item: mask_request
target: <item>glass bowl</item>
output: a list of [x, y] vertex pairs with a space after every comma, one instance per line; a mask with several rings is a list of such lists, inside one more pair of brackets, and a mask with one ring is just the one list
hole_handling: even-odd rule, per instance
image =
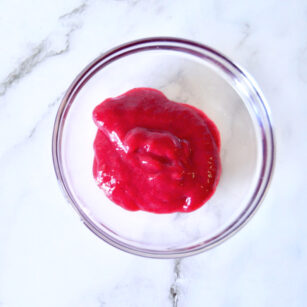
[[[253, 214], [261, 202], [267, 189], [272, 173], [274, 158], [274, 140], [268, 107], [255, 81], [244, 71], [223, 55], [213, 49], [198, 43], [182, 39], [161, 37], [137, 40], [117, 47], [101, 55], [86, 67], [75, 79], [65, 94], [56, 117], [53, 136], [53, 158], [56, 175], [67, 197], [80, 216], [85, 225], [103, 240], [120, 249], [138, 255], [159, 258], [172, 258], [189, 256], [206, 250], [222, 242], [238, 231]], [[150, 87], [160, 90], [171, 100], [192, 105], [204, 111], [216, 124], [221, 134], [221, 152], [222, 174], [216, 191], [212, 198], [201, 208], [190, 213], [156, 214], [139, 211], [130, 212], [112, 203], [98, 187], [92, 175], [93, 153], [93, 143], [97, 129], [92, 119], [92, 110], [106, 98], [117, 96], [133, 88]]]

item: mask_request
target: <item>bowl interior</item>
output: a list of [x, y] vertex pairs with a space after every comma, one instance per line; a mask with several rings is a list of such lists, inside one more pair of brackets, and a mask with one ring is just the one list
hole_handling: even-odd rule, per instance
[[[65, 187], [77, 209], [99, 236], [112, 240], [128, 248], [156, 253], [185, 251], [208, 243], [232, 225], [246, 209], [253, 196], [259, 180], [263, 160], [261, 134], [257, 112], [247, 102], [247, 95], [237, 82], [211, 61], [177, 50], [168, 50], [162, 48], [129, 53], [101, 67], [98, 62], [93, 66], [97, 69], [87, 78], [78, 81], [78, 89], [69, 98], [61, 119], [59, 150], [62, 175], [65, 181]], [[92, 174], [93, 156], [93, 143], [97, 129], [92, 120], [92, 112], [95, 106], [107, 98], [117, 96], [135, 87], [149, 87], [161, 90], [169, 99], [190, 104], [200, 109], [214, 121], [220, 131], [221, 139], [221, 150], [222, 174], [215, 194], [203, 207], [191, 213], [157, 214], [142, 212], [129, 212], [112, 203], [97, 186]]]

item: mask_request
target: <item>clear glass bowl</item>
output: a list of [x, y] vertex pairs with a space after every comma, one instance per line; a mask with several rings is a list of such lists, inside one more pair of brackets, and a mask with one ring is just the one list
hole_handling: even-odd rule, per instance
[[[148, 38], [124, 44], [111, 50], [100, 56], [87, 66], [76, 78], [67, 91], [58, 110], [54, 127], [53, 142], [53, 159], [57, 178], [65, 193], [87, 227], [103, 240], [120, 249], [137, 255], [160, 258], [171, 258], [189, 256], [206, 250], [222, 242], [238, 231], [253, 214], [263, 198], [272, 174], [274, 158], [274, 140], [268, 107], [254, 80], [244, 71], [220, 53], [206, 46], [195, 42], [174, 38]], [[169, 99], [190, 104], [204, 111], [216, 123], [221, 135], [221, 152], [222, 172], [220, 182], [214, 195], [203, 207], [191, 213], [155, 214], [144, 212], [129, 212], [112, 203], [97, 186], [92, 175], [93, 154], [93, 142], [97, 130], [92, 119], [92, 112], [95, 106], [107, 98], [117, 96], [135, 87], [149, 87], [161, 90]]]

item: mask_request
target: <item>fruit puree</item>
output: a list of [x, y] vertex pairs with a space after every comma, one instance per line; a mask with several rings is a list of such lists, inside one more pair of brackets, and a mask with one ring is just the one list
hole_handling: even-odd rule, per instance
[[113, 202], [128, 210], [134, 211], [141, 210], [156, 213], [191, 212], [202, 206], [213, 194], [218, 183], [221, 171], [221, 166], [219, 154], [220, 148], [220, 136], [215, 124], [201, 111], [192, 106], [171, 101], [160, 91], [149, 88], [135, 88], [115, 98], [108, 98], [96, 107], [93, 112], [93, 118], [98, 129], [94, 144], [94, 155], [93, 174], [98, 185]]

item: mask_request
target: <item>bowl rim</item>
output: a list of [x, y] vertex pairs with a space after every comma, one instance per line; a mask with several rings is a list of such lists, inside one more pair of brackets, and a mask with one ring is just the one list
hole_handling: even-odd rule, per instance
[[[150, 37], [135, 40], [122, 44], [103, 53], [91, 62], [78, 74], [69, 87], [63, 97], [56, 116], [53, 129], [52, 142], [52, 155], [54, 168], [57, 180], [61, 188], [63, 193], [72, 206], [77, 212], [86, 226], [101, 239], [113, 246], [123, 251], [140, 256], [154, 258], [181, 258], [197, 254], [210, 249], [220, 244], [234, 235], [248, 222], [258, 209], [264, 198], [272, 179], [272, 176], [275, 164], [275, 142], [270, 111], [267, 103], [259, 87], [253, 78], [245, 71], [227, 57], [214, 49], [203, 44], [187, 39], [172, 37]], [[81, 87], [99, 70], [116, 60], [133, 53], [151, 50], [154, 49], [167, 50], [169, 49], [188, 53], [204, 60], [210, 58], [211, 61], [226, 73], [232, 73], [241, 82], [245, 82], [245, 84], [251, 92], [248, 96], [252, 96], [254, 104], [261, 108], [262, 114], [267, 122], [266, 127], [262, 131], [263, 153], [265, 158], [262, 163], [262, 169], [256, 190], [253, 195], [251, 200], [234, 222], [232, 222], [224, 229], [208, 240], [187, 248], [181, 248], [174, 250], [155, 250], [137, 247], [119, 240], [100, 229], [92, 222], [78, 204], [71, 193], [65, 178], [62, 164], [61, 153], [61, 145], [62, 135], [65, 119], [70, 106]]]

